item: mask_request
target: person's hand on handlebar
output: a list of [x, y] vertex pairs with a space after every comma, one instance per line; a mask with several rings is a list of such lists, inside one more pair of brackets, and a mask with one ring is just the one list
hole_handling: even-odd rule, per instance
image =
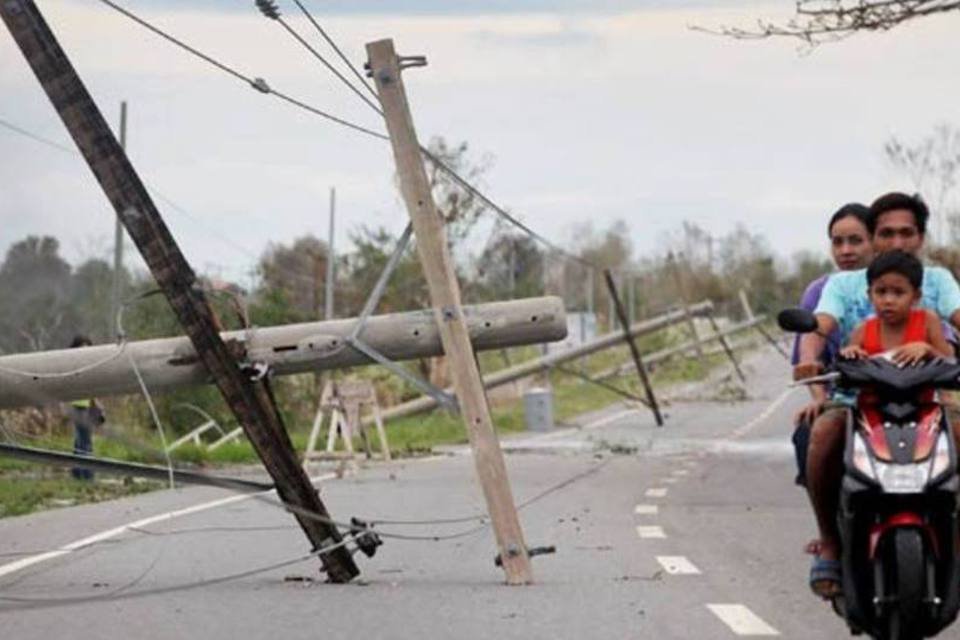
[[925, 342], [911, 342], [898, 348], [892, 353], [891, 358], [895, 363], [901, 366], [909, 366], [917, 364], [936, 355], [935, 351], [931, 345]]
[[850, 345], [843, 348], [840, 352], [840, 357], [849, 360], [857, 360], [869, 358], [868, 352], [858, 345]]

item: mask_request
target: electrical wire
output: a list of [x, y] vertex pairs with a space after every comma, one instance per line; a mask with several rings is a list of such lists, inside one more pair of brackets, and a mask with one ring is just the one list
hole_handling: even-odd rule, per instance
[[273, 90], [263, 78], [252, 78], [175, 37], [134, 13], [110, 0], [99, 0], [100, 2], [183, 50], [241, 81], [261, 93], [271, 95], [349, 129], [380, 139], [388, 139], [387, 136], [303, 102], [279, 91]]
[[134, 582], [123, 586], [123, 592], [115, 595], [111, 593], [61, 598], [34, 598], [0, 595], [0, 600], [26, 606], [10, 607], [18, 610], [103, 601], [114, 601], [186, 591], [225, 583], [273, 571], [304, 562], [346, 546], [353, 540], [346, 538], [341, 541], [306, 554], [278, 562], [243, 571], [189, 583], [132, 591], [128, 591], [132, 586], [142, 580], [152, 567]]
[[305, 48], [346, 86], [371, 108], [382, 116], [383, 114], [382, 109], [365, 95], [358, 89], [318, 51], [308, 42], [277, 13], [273, 13], [269, 14], [265, 13], [267, 17], [279, 23], [287, 32], [292, 37]]
[[44, 379], [57, 379], [75, 376], [95, 369], [115, 360], [125, 353], [127, 345], [127, 340], [121, 340], [117, 345], [117, 350], [99, 360], [68, 371], [50, 373], [46, 372], [28, 371], [13, 368], [4, 365], [0, 365], [0, 371], [13, 375], [31, 378], [39, 380]]
[[[191, 46], [171, 35], [130, 11], [109, 0], [99, 1], [180, 48], [244, 82], [262, 93], [270, 94], [292, 105], [351, 129], [381, 140], [390, 140], [389, 136], [372, 130], [329, 113], [282, 92], [273, 89], [261, 78], [253, 79]], [[461, 186], [483, 202], [500, 216], [531, 237], [558, 254], [591, 269], [602, 270], [601, 266], [565, 250], [508, 212], [426, 148], [421, 146], [422, 154]], [[302, 4], [298, 2], [298, 5], [327, 39], [332, 43], [333, 41], [320, 27]], [[347, 80], [324, 60], [325, 64], [342, 79]], [[359, 76], [359, 72], [347, 61], [354, 73]], [[352, 90], [359, 93], [353, 85], [348, 83]], [[376, 111], [380, 112], [379, 108], [371, 104]], [[314, 54], [321, 59], [319, 53]], [[627, 270], [629, 274], [635, 270]], [[345, 58], [340, 51], [341, 58]]]
[[[144, 183], [148, 191], [158, 200], [162, 201], [170, 209], [209, 231], [209, 237], [243, 254], [254, 261], [261, 259], [261, 254], [239, 243], [224, 235], [222, 228], [215, 227], [205, 222], [203, 218], [191, 212], [163, 193], [153, 185]], [[4, 119], [0, 119], [0, 125], [28, 138], [66, 153], [79, 156], [80, 152], [27, 130]], [[306, 283], [316, 284], [316, 275], [298, 271], [294, 269], [275, 264], [271, 267], [281, 273]], [[359, 288], [346, 286], [342, 283], [338, 283], [334, 289], [343, 292], [360, 292]]]
[[350, 60], [346, 56], [341, 49], [331, 37], [326, 32], [300, 0], [292, 0], [298, 7], [328, 44], [338, 55], [343, 62], [352, 72], [359, 81], [367, 90], [375, 100], [379, 101], [379, 97], [373, 87]]
[[[478, 198], [502, 218], [551, 250], [588, 268], [600, 271], [603, 267], [567, 251], [530, 227], [501, 207], [435, 154], [425, 147], [421, 146], [421, 154], [451, 178], [464, 189]], [[378, 100], [376, 93], [336, 44], [322, 28], [307, 8], [298, 0], [293, 0], [296, 4], [333, 49], [338, 53], [344, 62]], [[298, 34], [292, 34], [305, 46], [329, 69], [354, 92], [359, 94], [359, 90], [330, 65], [313, 47], [303, 41]], [[365, 102], [379, 114], [383, 115], [383, 110], [365, 98]], [[384, 136], [388, 141], [390, 136]], [[276, 20], [283, 21], [277, 16]]]
[[35, 141], [69, 154], [77, 154], [78, 151], [56, 142], [33, 133], [1, 118], [0, 119], [0, 126], [25, 136]]

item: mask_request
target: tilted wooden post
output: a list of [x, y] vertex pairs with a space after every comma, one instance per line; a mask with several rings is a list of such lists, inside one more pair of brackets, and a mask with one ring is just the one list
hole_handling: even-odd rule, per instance
[[449, 250], [443, 220], [433, 199], [401, 76], [401, 61], [396, 54], [392, 39], [367, 44], [368, 62], [378, 91], [393, 149], [403, 198], [411, 218], [417, 241], [417, 248], [427, 283], [446, 356], [450, 363], [454, 386], [474, 454], [475, 466], [486, 501], [508, 584], [530, 584], [534, 578], [501, 451], [462, 312], [460, 291]]
[[639, 350], [629, 324], [627, 313], [620, 299], [611, 270], [607, 269], [604, 273], [605, 280], [609, 294], [624, 332], [624, 338], [628, 345], [639, 377], [647, 398], [647, 403], [654, 415], [657, 425], [661, 427], [664, 425], [664, 420], [661, 412]]
[[[275, 482], [279, 496], [302, 513], [309, 512], [323, 518], [329, 517], [319, 495], [298, 463], [292, 444], [274, 404], [267, 381], [261, 377], [254, 379], [238, 365], [236, 352], [220, 338], [215, 319], [204, 294], [196, 285], [194, 273], [183, 256], [129, 160], [38, 9], [32, 0], [3, 0], [0, 4], [0, 15], [140, 252], [192, 343], [198, 358], [206, 368]], [[341, 546], [320, 556], [330, 582], [347, 582], [359, 573], [349, 550]], [[339, 541], [343, 538], [335, 526], [303, 515], [295, 515], [316, 551]]]

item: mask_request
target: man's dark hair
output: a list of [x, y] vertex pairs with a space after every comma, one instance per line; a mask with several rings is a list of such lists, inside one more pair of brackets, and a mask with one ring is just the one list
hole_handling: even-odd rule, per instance
[[867, 269], [867, 281], [870, 286], [883, 275], [890, 273], [896, 273], [902, 275], [917, 289], [921, 289], [924, 271], [923, 266], [919, 259], [912, 255], [900, 250], [892, 250], [881, 254], [872, 261]]
[[77, 334], [72, 340], [70, 344], [70, 348], [75, 348], [88, 346], [92, 346], [92, 342], [89, 337], [81, 334]]
[[875, 233], [879, 217], [885, 213], [896, 210], [908, 210], [913, 214], [917, 229], [921, 235], [925, 235], [930, 210], [919, 195], [910, 195], [900, 192], [892, 192], [882, 195], [871, 204], [867, 224], [868, 229], [871, 235]]
[[854, 217], [866, 226], [868, 225], [868, 218], [870, 214], [870, 209], [866, 206], [860, 203], [849, 203], [844, 205], [833, 214], [829, 220], [827, 229], [829, 237], [832, 232], [833, 226], [838, 222], [848, 217]]

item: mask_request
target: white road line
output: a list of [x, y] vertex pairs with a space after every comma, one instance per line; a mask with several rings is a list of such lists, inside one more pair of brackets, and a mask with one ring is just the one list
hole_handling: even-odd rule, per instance
[[678, 483], [679, 479], [675, 477], [670, 477], [660, 480], [665, 484], [673, 484]]
[[645, 491], [645, 496], [649, 498], [662, 498], [667, 496], [668, 490], [667, 488], [652, 488]]
[[641, 413], [638, 409], [628, 409], [606, 417], [594, 421], [582, 427], [583, 430], [590, 430], [600, 428], [630, 415]]
[[[162, 513], [122, 525], [75, 541], [64, 545], [54, 550], [30, 556], [0, 566], [0, 578], [37, 564], [63, 556], [97, 543], [117, 537], [133, 529], [142, 528], [155, 523], [169, 520], [205, 511], [237, 502], [252, 498], [256, 495], [270, 494], [273, 490], [254, 494], [246, 494], [234, 495], [180, 509]], [[336, 474], [331, 473], [311, 479], [314, 483], [336, 478]]]
[[638, 515], [657, 515], [659, 510], [658, 505], [652, 504], [638, 504], [635, 508], [634, 513]]
[[679, 469], [672, 471], [672, 475], [677, 477], [681, 477], [689, 475], [689, 470]]
[[740, 604], [708, 604], [707, 607], [736, 634], [742, 636], [779, 636], [780, 633], [745, 606]]
[[702, 572], [684, 556], [657, 556], [656, 560], [663, 568], [665, 572], [671, 575], [698, 575]]
[[661, 526], [636, 526], [636, 532], [641, 539], [666, 539], [667, 537]]
[[790, 387], [779, 396], [762, 412], [752, 420], [733, 431], [731, 435], [732, 438], [741, 438], [764, 422], [788, 400], [790, 396], [796, 392], [799, 387]]

